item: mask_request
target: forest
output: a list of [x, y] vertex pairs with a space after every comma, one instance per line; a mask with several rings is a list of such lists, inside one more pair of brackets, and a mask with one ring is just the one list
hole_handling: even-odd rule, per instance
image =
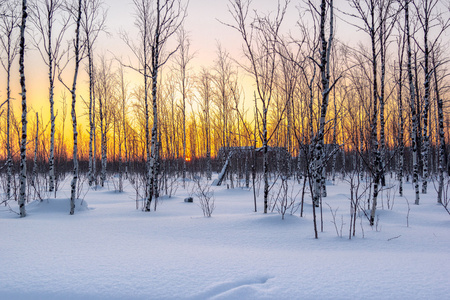
[[[270, 12], [257, 11], [255, 0], [228, 0], [228, 21], [219, 20], [227, 30], [233, 31], [240, 37], [241, 57], [232, 57], [226, 47], [218, 42], [214, 64], [194, 69], [192, 63], [196, 50], [191, 48], [191, 36], [184, 26], [188, 0], [133, 0], [135, 33], [123, 32], [116, 33], [131, 54], [127, 60], [110, 48], [107, 55], [96, 52], [99, 36], [106, 35], [108, 11], [104, 0], [58, 0], [32, 1], [0, 0], [0, 53], [2, 62], [0, 113], [0, 170], [1, 182], [0, 203], [25, 218], [27, 202], [55, 197], [61, 182], [70, 179], [71, 201], [70, 214], [74, 214], [75, 200], [83, 197], [81, 190], [101, 188], [109, 181], [119, 193], [123, 191], [124, 182], [129, 182], [136, 190], [136, 209], [154, 211], [161, 196], [175, 194], [177, 184], [185, 185], [187, 181], [198, 181], [198, 190], [206, 192], [215, 174], [229, 186], [253, 189], [256, 212], [258, 200], [263, 203], [262, 210], [266, 213], [277, 205], [282, 216], [294, 205], [303, 207], [304, 202], [310, 201], [322, 212], [322, 199], [327, 197], [327, 183], [344, 178], [350, 181], [352, 214], [363, 211], [370, 225], [375, 225], [379, 194], [386, 189], [386, 177], [395, 177], [398, 195], [402, 195], [404, 184], [412, 182], [415, 194], [414, 204], [419, 205], [422, 195], [437, 187], [437, 202], [448, 211], [450, 115], [448, 107], [449, 85], [448, 79], [450, 7], [448, 2], [435, 0], [347, 0], [345, 6], [332, 0], [310, 1], [277, 1]], [[27, 83], [39, 79], [48, 91], [37, 108], [29, 105]], [[38, 52], [39, 66], [46, 68], [47, 78], [33, 78], [33, 72], [24, 73], [36, 63], [26, 56], [31, 51]], [[337, 30], [341, 24], [362, 39], [345, 42]], [[286, 28], [284, 24], [286, 12], [297, 10], [296, 28]], [[302, 191], [298, 198], [287, 200], [288, 185], [300, 186]], [[316, 209], [313, 209], [315, 234], [317, 239]], [[364, 191], [358, 188], [363, 181], [368, 183]]]

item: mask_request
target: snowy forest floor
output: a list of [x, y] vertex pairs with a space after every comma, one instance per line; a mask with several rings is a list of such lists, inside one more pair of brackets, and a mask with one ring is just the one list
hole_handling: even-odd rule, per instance
[[[184, 198], [192, 195], [193, 181], [184, 190], [180, 182], [175, 197], [161, 197], [157, 210], [148, 213], [136, 208], [135, 193], [131, 185], [126, 182], [124, 194], [115, 192], [111, 186], [89, 191], [73, 216], [69, 215], [69, 182], [65, 183], [55, 198], [27, 204], [27, 217], [22, 219], [5, 207], [0, 208], [0, 299], [363, 299], [446, 299], [450, 294], [450, 216], [441, 205], [436, 204], [436, 192], [431, 184], [428, 195], [421, 195], [421, 205], [414, 205], [413, 191], [411, 183], [405, 184], [405, 197], [396, 196], [396, 187], [384, 192], [377, 211], [377, 226], [370, 227], [367, 218], [360, 213], [356, 223], [356, 236], [349, 240], [350, 208], [350, 190], [347, 181], [340, 181], [328, 187], [328, 197], [323, 199], [323, 232], [319, 232], [319, 240], [314, 239], [311, 202], [309, 194], [305, 196], [304, 217], [300, 218], [298, 209], [293, 216], [287, 213], [284, 220], [276, 210], [266, 215], [262, 213], [262, 192], [258, 198], [258, 213], [253, 212], [253, 190], [244, 188], [227, 189], [226, 184], [213, 188], [216, 208], [211, 218], [205, 218], [194, 194], [194, 203], [184, 203]], [[326, 203], [336, 212], [336, 230], [330, 210]], [[302, 186], [291, 181], [298, 191]], [[11, 203], [11, 209], [18, 210], [15, 203]], [[342, 226], [342, 236], [338, 238]]]

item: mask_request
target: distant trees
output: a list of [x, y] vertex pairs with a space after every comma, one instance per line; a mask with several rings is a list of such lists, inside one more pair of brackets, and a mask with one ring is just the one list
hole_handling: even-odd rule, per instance
[[[35, 46], [39, 51], [48, 69], [49, 87], [50, 121], [51, 121], [49, 158], [48, 162], [49, 166], [49, 191], [53, 192], [55, 188], [55, 121], [56, 117], [55, 112], [55, 104], [54, 97], [55, 81], [58, 62], [61, 56], [61, 50], [64, 34], [67, 28], [69, 20], [64, 14], [63, 8], [64, 2], [61, 0], [47, 0], [43, 3], [40, 1], [33, 1], [32, 6], [31, 20], [38, 32], [38, 38], [34, 37]], [[55, 36], [54, 28], [57, 16], [63, 14], [61, 22], [62, 24]]]
[[1, 62], [2, 66], [6, 72], [6, 153], [6, 171], [7, 175], [6, 182], [6, 199], [9, 200], [11, 196], [12, 166], [13, 168], [11, 144], [11, 116], [12, 112], [11, 105], [11, 71], [14, 60], [18, 54], [19, 47], [18, 30], [17, 32], [19, 21], [20, 21], [18, 8], [19, 6], [17, 1], [9, 1], [6, 4], [1, 2], [1, 7], [0, 14], [1, 18], [0, 23], [0, 40], [1, 52], [5, 54], [1, 58]]
[[[251, 1], [230, 0], [230, 11], [235, 23], [234, 25], [227, 25], [238, 31], [242, 38], [244, 45], [244, 52], [249, 64], [247, 71], [254, 77], [256, 88], [256, 96], [262, 107], [257, 112], [261, 118], [262, 126], [259, 133], [262, 144], [263, 157], [264, 195], [264, 214], [268, 211], [269, 178], [268, 146], [269, 141], [268, 124], [268, 114], [275, 90], [277, 59], [276, 49], [278, 44], [280, 29], [289, 1], [285, 1], [282, 4], [278, 3], [278, 8], [273, 19], [268, 16], [259, 16], [257, 13], [253, 20], [248, 20], [248, 16]], [[250, 27], [249, 21], [252, 25]]]
[[[189, 178], [204, 173], [209, 181], [232, 147], [248, 146], [249, 155], [240, 153], [243, 164], [236, 164], [237, 156], [230, 160], [229, 187], [240, 186], [250, 187], [250, 169], [252, 164], [255, 194], [260, 183], [265, 213], [276, 207], [273, 187], [282, 179], [284, 192], [288, 189], [286, 181], [295, 171], [304, 196], [309, 190], [315, 208], [326, 195], [325, 179], [330, 178], [337, 183], [350, 170], [353, 181], [365, 181], [371, 194], [370, 200], [351, 209], [364, 209], [369, 222], [374, 225], [381, 195], [389, 186], [388, 172], [397, 172], [399, 194], [403, 194], [404, 181], [412, 177], [415, 194], [415, 204], [419, 204], [419, 183], [425, 193], [430, 182], [437, 178], [438, 202], [443, 202], [448, 165], [448, 116], [446, 99], [448, 95], [447, 58], [444, 49], [445, 33], [449, 26], [448, 13], [437, 0], [409, 1], [376, 0], [346, 1], [353, 8], [345, 13], [352, 16], [355, 27], [365, 33], [365, 42], [344, 44], [335, 29], [342, 11], [336, 1], [307, 2], [297, 9], [302, 16], [295, 27], [282, 27], [292, 2], [279, 0], [274, 12], [265, 14], [253, 9], [251, 0], [229, 0], [231, 24], [226, 24], [239, 34], [243, 47], [244, 61], [235, 60], [227, 49], [218, 42], [216, 58], [198, 70], [190, 38], [182, 28], [186, 6], [182, 0], [134, 0], [137, 39], [122, 33], [122, 38], [134, 56], [127, 64], [121, 57], [118, 68], [116, 54], [95, 55], [100, 32], [105, 29], [106, 12], [102, 0], [77, 0], [69, 2], [60, 0], [32, 1], [29, 14], [35, 31], [31, 40], [41, 56], [48, 76], [49, 126], [46, 126], [47, 106], [36, 124], [36, 134], [27, 135], [25, 66], [27, 2], [17, 3], [12, 0], [0, 3], [1, 61], [5, 74], [6, 91], [0, 104], [2, 152], [0, 158], [5, 160], [5, 197], [9, 200], [15, 192], [24, 199], [22, 184], [19, 193], [10, 185], [26, 176], [26, 145], [35, 145], [34, 157], [48, 159], [48, 191], [56, 191], [58, 184], [55, 162], [65, 157], [65, 151], [72, 151], [73, 169], [71, 201], [74, 205], [79, 172], [87, 171], [88, 183], [104, 186], [109, 177], [118, 191], [122, 191], [124, 179], [129, 172], [141, 172], [143, 210], [155, 209], [161, 189], [170, 195], [177, 176], [187, 183]], [[60, 94], [64, 107], [59, 111], [57, 76], [71, 96], [73, 149], [64, 148], [65, 95]], [[21, 80], [22, 120], [14, 117], [14, 62], [18, 55]], [[275, 147], [285, 147], [292, 157], [284, 165], [280, 163], [284, 154]], [[19, 152], [22, 165], [19, 176], [12, 171]], [[136, 81], [124, 70], [125, 66], [136, 71], [141, 79]], [[82, 98], [86, 112], [80, 115], [78, 100]], [[249, 74], [252, 80], [251, 88], [243, 82]], [[84, 57], [87, 67], [80, 70]]]

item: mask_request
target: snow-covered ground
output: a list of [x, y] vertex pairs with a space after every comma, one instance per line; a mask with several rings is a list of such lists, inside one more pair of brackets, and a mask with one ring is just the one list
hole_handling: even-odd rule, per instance
[[[299, 218], [299, 211], [282, 219], [276, 211], [263, 215], [261, 194], [258, 201], [259, 212], [253, 213], [253, 191], [240, 188], [213, 187], [216, 207], [211, 218], [205, 218], [194, 195], [194, 203], [186, 203], [182, 200], [188, 196], [194, 184], [189, 182], [189, 189], [185, 190], [179, 187], [175, 196], [162, 198], [156, 212], [147, 213], [136, 209], [135, 195], [132, 187], [127, 184], [125, 193], [117, 193], [106, 187], [86, 194], [82, 207], [78, 202], [75, 215], [69, 216], [69, 183], [65, 184], [57, 199], [29, 203], [27, 207], [28, 216], [22, 219], [6, 208], [0, 208], [0, 299], [288, 299], [448, 299], [450, 292], [450, 217], [443, 207], [436, 204], [436, 194], [431, 184], [430, 195], [422, 195], [420, 206], [413, 205], [413, 193], [411, 184], [405, 184], [405, 197], [394, 197], [394, 190], [384, 194], [378, 210], [377, 226], [371, 229], [364, 215], [357, 220], [356, 237], [348, 240], [350, 202], [348, 182], [342, 181], [328, 187], [328, 197], [323, 199], [324, 232], [319, 232], [319, 240], [314, 240], [311, 200], [306, 197], [304, 218]], [[336, 218], [339, 233], [343, 221], [342, 237], [338, 238], [329, 207], [337, 209]], [[17, 210], [16, 203], [12, 203], [12, 209]], [[410, 204], [409, 216], [407, 198]]]

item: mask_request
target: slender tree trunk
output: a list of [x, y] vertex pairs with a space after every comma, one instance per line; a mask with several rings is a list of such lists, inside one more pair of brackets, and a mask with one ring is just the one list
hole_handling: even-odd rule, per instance
[[[108, 126], [104, 123], [106, 123], [104, 109], [104, 104], [106, 104], [106, 95], [107, 91], [105, 91], [103, 95], [103, 100], [101, 96], [100, 96], [98, 101], [99, 105], [100, 128], [101, 138], [100, 145], [101, 143], [101, 165], [100, 180], [100, 184], [103, 188], [106, 180], [106, 126]], [[102, 75], [106, 76], [108, 75], [104, 74]], [[106, 83], [106, 79], [104, 83], [105, 85]], [[106, 90], [106, 87], [102, 87], [105, 88]]]
[[76, 189], [77, 185], [79, 168], [78, 163], [78, 135], [77, 128], [76, 103], [76, 86], [79, 68], [80, 60], [80, 49], [81, 51], [80, 38], [81, 14], [82, 0], [78, 0], [78, 4], [77, 17], [76, 22], [75, 45], [75, 67], [72, 87], [71, 91], [72, 99], [71, 115], [72, 117], [73, 139], [73, 177], [71, 183], [70, 215], [73, 215], [75, 210]]
[[405, 21], [407, 44], [407, 68], [410, 91], [410, 99], [412, 131], [412, 140], [411, 145], [413, 153], [413, 182], [415, 193], [415, 204], [418, 205], [419, 203], [419, 179], [418, 156], [417, 133], [418, 127], [418, 123], [416, 113], [416, 97], [413, 74], [412, 69], [412, 62], [411, 39], [410, 29], [409, 22], [409, 4], [410, 0], [405, 0]]
[[404, 43], [404, 39], [401, 42], [401, 48], [399, 58], [399, 69], [398, 92], [398, 112], [400, 120], [399, 137], [399, 160], [398, 169], [399, 191], [399, 195], [403, 197], [403, 180], [404, 158], [404, 128], [403, 105], [403, 59]]
[[89, 39], [86, 44], [87, 50], [88, 65], [89, 87], [89, 155], [88, 178], [89, 186], [93, 185], [95, 181], [94, 176], [95, 178], [95, 173], [94, 169], [95, 161], [94, 147], [95, 139], [95, 109], [94, 111], [95, 106], [94, 101], [95, 101], [94, 94], [94, 73], [93, 60], [91, 46]]
[[386, 153], [385, 130], [385, 119], [384, 115], [385, 107], [385, 81], [386, 67], [385, 69], [386, 61], [386, 47], [387, 49], [386, 40], [386, 22], [383, 18], [384, 8], [383, 10], [383, 5], [380, 5], [380, 24], [379, 28], [380, 48], [380, 61], [381, 67], [380, 90], [379, 100], [380, 108], [379, 112], [380, 116], [380, 174], [381, 185], [384, 187], [386, 185], [385, 180], [385, 165]]
[[[11, 139], [11, 100], [10, 79], [11, 63], [10, 59], [8, 63], [7, 76], [7, 122], [7, 139], [6, 143], [7, 153], [7, 162], [6, 160], [7, 173], [6, 200], [10, 200], [11, 196], [11, 192], [12, 170], [12, 164], [11, 143], [10, 145]], [[5, 204], [6, 206], [6, 201]]]
[[266, 215], [268, 208], [268, 203], [269, 183], [268, 178], [269, 174], [268, 165], [269, 167], [268, 160], [268, 142], [267, 121], [267, 113], [268, 109], [267, 109], [265, 100], [263, 98], [263, 115], [262, 113], [263, 121], [262, 119], [263, 126], [263, 146], [262, 144], [263, 150], [263, 166], [264, 188], [264, 212]]
[[429, 23], [428, 16], [428, 12], [425, 12], [424, 29], [424, 72], [425, 76], [424, 87], [424, 99], [423, 122], [423, 142], [422, 147], [423, 169], [422, 194], [427, 194], [427, 185], [429, 174], [429, 138], [428, 127], [429, 109], [430, 87], [430, 80], [431, 72], [429, 68], [429, 60], [430, 52], [428, 42], [428, 29]]
[[437, 201], [440, 205], [444, 202], [442, 201], [443, 193], [444, 182], [445, 160], [445, 146], [444, 123], [444, 118], [443, 101], [440, 96], [439, 85], [437, 74], [437, 63], [435, 60], [435, 55], [433, 51], [433, 65], [434, 79], [435, 83], [434, 85], [436, 98], [437, 102], [438, 116], [438, 127], [439, 145], [438, 162], [439, 160], [438, 168], [438, 172], [439, 176], [438, 181], [439, 181], [438, 190], [438, 196]]
[[49, 94], [51, 126], [50, 135], [50, 142], [49, 165], [49, 192], [53, 192], [55, 189], [55, 159], [54, 155], [55, 141], [55, 118], [56, 118], [54, 110], [54, 79], [53, 60], [52, 39], [53, 13], [48, 15], [48, 48], [47, 55], [48, 53], [49, 79]]
[[146, 204], [146, 211], [150, 211], [152, 198], [155, 194], [155, 208], [156, 210], [156, 205], [158, 193], [157, 191], [158, 177], [158, 153], [159, 153], [157, 149], [158, 145], [158, 121], [157, 98], [157, 84], [159, 67], [160, 35], [160, 2], [161, 1], [157, 0], [156, 9], [155, 39], [154, 45], [152, 47], [152, 93], [153, 115], [153, 125], [151, 135], [151, 148], [150, 165], [149, 163], [150, 171], [150, 178], [149, 193]]
[[[206, 129], [205, 127], [206, 141], [206, 165], [207, 163], [206, 170], [207, 168], [206, 176], [208, 180], [211, 180], [212, 176], [211, 156], [210, 135], [210, 118], [209, 113], [210, 115], [209, 108], [210, 110], [209, 105], [210, 99], [204, 99], [206, 100], [205, 107], [205, 123]], [[209, 80], [209, 79], [210, 78], [206, 79]]]
[[27, 14], [27, 0], [22, 0], [22, 20], [20, 28], [19, 60], [19, 67], [20, 79], [22, 102], [22, 131], [20, 151], [20, 191], [19, 198], [18, 202], [20, 211], [20, 217], [25, 217], [26, 215], [25, 205], [26, 197], [26, 161], [27, 139], [27, 102], [26, 95], [25, 72], [24, 64], [25, 50], [25, 34]]
[[371, 23], [370, 34], [372, 46], [372, 62], [373, 84], [372, 88], [373, 96], [373, 106], [372, 125], [371, 129], [372, 149], [374, 157], [373, 175], [373, 194], [371, 211], [370, 218], [370, 225], [373, 226], [374, 224], [379, 188], [381, 173], [382, 166], [381, 165], [381, 154], [379, 150], [378, 135], [378, 99], [377, 68], [377, 54], [376, 45], [375, 26], [374, 5], [372, 5], [371, 10]]
[[36, 113], [36, 129], [35, 133], [34, 150], [34, 154], [33, 165], [32, 174], [31, 185], [35, 187], [35, 185], [37, 177], [37, 169], [38, 147], [39, 127], [39, 117], [37, 111]]
[[321, 7], [320, 35], [321, 45], [321, 61], [320, 66], [322, 89], [321, 93], [322, 101], [320, 112], [319, 126], [316, 139], [315, 137], [315, 159], [313, 175], [313, 189], [314, 187], [313, 199], [314, 205], [318, 206], [321, 196], [326, 196], [326, 190], [324, 189], [325, 173], [324, 139], [325, 123], [329, 99], [330, 87], [330, 73], [329, 66], [330, 54], [333, 38], [333, 1], [330, 1], [330, 35], [328, 41], [326, 39], [325, 34], [326, 12], [327, 0], [322, 0]]

